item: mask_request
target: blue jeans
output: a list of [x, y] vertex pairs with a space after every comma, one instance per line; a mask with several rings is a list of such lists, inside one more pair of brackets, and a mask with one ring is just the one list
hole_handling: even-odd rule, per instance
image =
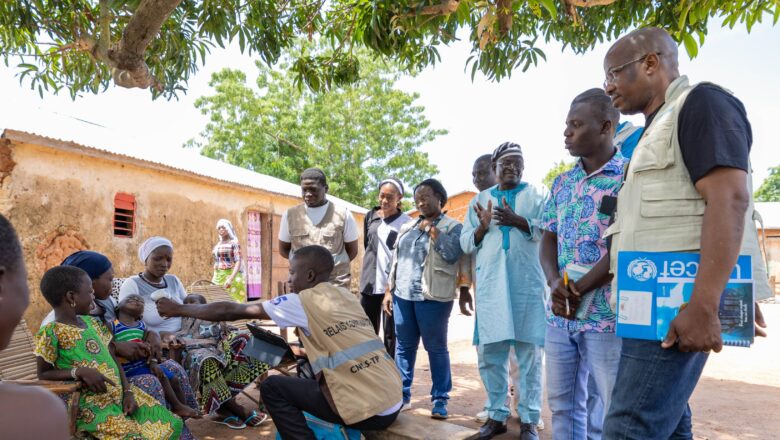
[[587, 388], [588, 392], [587, 406], [588, 422], [588, 433], [587, 440], [596, 440], [602, 438], [603, 430], [603, 422], [605, 415], [605, 409], [603, 401], [599, 395], [593, 376], [589, 375]]
[[421, 339], [428, 354], [432, 380], [431, 397], [432, 402], [440, 399], [447, 400], [452, 387], [450, 359], [447, 343], [448, 323], [454, 301], [442, 302], [425, 300], [421, 301], [408, 301], [393, 295], [393, 314], [395, 323], [396, 339], [396, 347], [395, 360], [401, 375], [403, 386], [403, 402], [409, 402], [411, 397], [411, 387], [414, 375], [414, 369], [418, 347]]
[[660, 341], [623, 339], [620, 363], [611, 404], [608, 410], [604, 425], [604, 438], [611, 440], [635, 439], [642, 440], [692, 439], [691, 414], [688, 401], [699, 379], [709, 354], [700, 352], [686, 353], [678, 351], [676, 346], [669, 349], [662, 349]]
[[[596, 392], [601, 398], [604, 408], [609, 406], [620, 359], [621, 339], [612, 333], [579, 332], [571, 333], [565, 329], [547, 326], [545, 345], [548, 401], [552, 414], [553, 439], [566, 439], [583, 440], [587, 438], [601, 438], [597, 433], [601, 431], [604, 413], [596, 414], [589, 417], [586, 404], [589, 396], [588, 385], [590, 375]], [[588, 428], [590, 418], [595, 426]]]
[[507, 340], [499, 342], [478, 345], [478, 362], [480, 375], [487, 393], [488, 400], [487, 405], [489, 418], [501, 422], [506, 421], [511, 414], [505, 403], [507, 398], [508, 380], [508, 359], [510, 348], [514, 348], [518, 369], [518, 376], [515, 391], [518, 396], [517, 414], [523, 423], [539, 424], [542, 399], [541, 395], [542, 377], [542, 348], [534, 344], [513, 340]]

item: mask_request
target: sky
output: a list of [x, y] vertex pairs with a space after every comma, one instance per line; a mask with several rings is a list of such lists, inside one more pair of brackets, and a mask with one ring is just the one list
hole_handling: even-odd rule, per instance
[[[440, 49], [442, 62], [416, 75], [402, 78], [396, 85], [403, 90], [420, 95], [415, 104], [423, 106], [433, 128], [446, 129], [449, 133], [422, 147], [440, 170], [439, 177], [451, 195], [471, 188], [471, 169], [474, 158], [491, 151], [504, 141], [514, 141], [522, 146], [525, 158], [525, 180], [538, 184], [550, 168], [559, 160], [571, 160], [563, 145], [564, 122], [571, 100], [582, 91], [601, 86], [603, 79], [602, 60], [611, 43], [600, 44], [586, 54], [576, 55], [556, 42], [541, 45], [548, 58], [526, 72], [517, 71], [508, 79], [493, 83], [478, 74], [474, 81], [464, 69], [471, 46], [466, 40]], [[211, 74], [225, 67], [244, 70], [252, 85], [257, 75], [254, 60], [233, 47], [213, 51], [205, 66], [190, 79], [188, 93], [177, 100], [152, 100], [149, 91], [114, 87], [99, 95], [86, 95], [73, 101], [65, 91], [58, 96], [47, 94], [41, 99], [36, 91], [20, 85], [12, 68], [0, 66], [0, 91], [4, 100], [0, 110], [0, 128], [11, 128], [99, 147], [131, 148], [160, 155], [174, 161], [185, 142], [198, 136], [209, 120], [193, 106], [196, 98], [213, 93], [208, 84]], [[684, 49], [680, 49], [680, 72], [688, 75], [692, 82], [709, 81], [717, 83], [734, 92], [745, 104], [753, 130], [752, 160], [755, 188], [768, 174], [767, 167], [780, 165], [780, 149], [771, 137], [780, 109], [780, 28], [765, 24], [757, 24], [749, 35], [741, 24], [732, 30], [713, 24], [697, 58], [690, 60]], [[627, 118], [637, 124], [644, 124], [641, 115]]]

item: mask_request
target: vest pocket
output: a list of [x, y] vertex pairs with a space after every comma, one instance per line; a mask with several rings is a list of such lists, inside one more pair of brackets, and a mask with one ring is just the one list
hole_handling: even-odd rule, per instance
[[433, 270], [433, 277], [432, 284], [429, 288], [429, 293], [432, 298], [446, 300], [454, 300], [457, 274], [457, 265], [439, 264], [434, 263]]
[[655, 182], [643, 185], [642, 188], [640, 212], [641, 216], [647, 218], [664, 217], [702, 216], [705, 209], [705, 203], [701, 196], [689, 182]]
[[304, 230], [291, 230], [290, 233], [291, 244], [296, 248], [308, 245], [310, 240], [309, 239], [309, 235], [308, 231]]
[[651, 229], [645, 229], [634, 232], [634, 248], [649, 252], [699, 252], [701, 241], [701, 223], [689, 224], [667, 226]]
[[640, 172], [646, 170], [664, 169], [674, 165], [675, 159], [670, 132], [674, 130], [676, 126], [675, 122], [672, 117], [673, 112], [668, 111], [661, 115], [657, 116], [657, 120], [649, 127], [652, 131], [646, 134], [646, 138], [640, 141], [630, 161], [630, 167], [632, 172]]
[[334, 245], [336, 241], [336, 235], [335, 231], [331, 230], [323, 230], [321, 236], [321, 245], [332, 251], [334, 249]]

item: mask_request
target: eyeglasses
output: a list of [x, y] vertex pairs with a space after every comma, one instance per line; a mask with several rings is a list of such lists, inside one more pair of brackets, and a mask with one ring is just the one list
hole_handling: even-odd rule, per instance
[[503, 168], [511, 168], [515, 170], [519, 170], [523, 168], [523, 164], [522, 161], [499, 161], [495, 164]]
[[[607, 72], [606, 78], [603, 84], [603, 88], [607, 88], [609, 85], [614, 83], [617, 74], [633, 63], [642, 62], [649, 56], [653, 53], [648, 53], [639, 58], [638, 58], [608, 69]], [[655, 54], [660, 57], [662, 55], [659, 51], [654, 53]]]

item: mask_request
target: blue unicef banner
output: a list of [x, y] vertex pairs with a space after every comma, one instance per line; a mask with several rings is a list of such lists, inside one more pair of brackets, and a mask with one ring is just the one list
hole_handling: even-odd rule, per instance
[[[652, 340], [663, 340], [668, 330], [669, 324], [690, 299], [699, 265], [700, 254], [688, 253], [619, 252], [618, 256], [617, 279], [617, 335], [622, 337]], [[719, 315], [725, 344], [745, 346], [752, 344], [754, 319], [751, 256], [744, 255], [739, 258], [721, 298]]]

